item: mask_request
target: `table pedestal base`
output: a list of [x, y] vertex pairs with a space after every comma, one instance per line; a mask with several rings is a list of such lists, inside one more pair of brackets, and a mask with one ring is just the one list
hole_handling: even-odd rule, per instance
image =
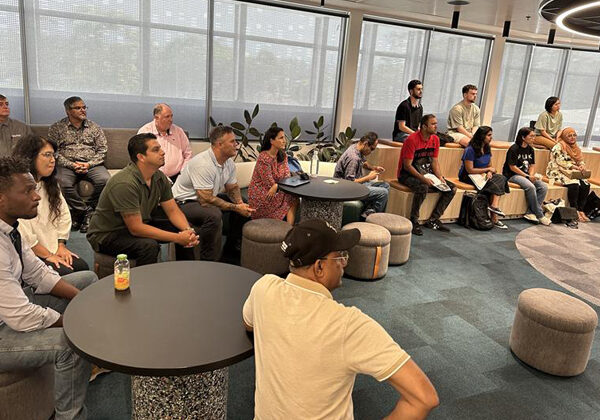
[[132, 419], [156, 419], [177, 418], [225, 420], [227, 416], [228, 368], [224, 368], [195, 375], [162, 377], [132, 376]]
[[305, 220], [315, 218], [324, 220], [337, 229], [341, 228], [342, 223], [343, 205], [343, 201], [333, 201], [311, 200], [303, 198], [301, 207], [300, 216], [301, 220]]

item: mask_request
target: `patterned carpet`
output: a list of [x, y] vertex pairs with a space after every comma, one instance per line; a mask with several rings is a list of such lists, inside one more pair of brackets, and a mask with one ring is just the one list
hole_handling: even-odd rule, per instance
[[521, 231], [516, 238], [516, 245], [521, 254], [534, 268], [554, 282], [595, 305], [600, 306], [600, 223], [580, 223], [578, 229], [571, 229], [564, 225], [536, 226]]

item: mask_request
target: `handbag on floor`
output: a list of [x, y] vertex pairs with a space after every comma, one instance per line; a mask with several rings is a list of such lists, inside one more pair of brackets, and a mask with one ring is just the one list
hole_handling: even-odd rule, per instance
[[577, 221], [579, 217], [576, 209], [571, 207], [557, 207], [554, 211], [551, 219], [552, 223], [558, 224], [563, 223], [567, 224], [569, 227], [573, 227], [577, 225]]
[[584, 208], [584, 212], [588, 218], [592, 220], [600, 216], [600, 197], [596, 193], [592, 191], [588, 196]]
[[468, 228], [485, 231], [493, 229], [493, 224], [490, 217], [488, 207], [488, 198], [482, 194], [464, 193], [459, 215], [458, 224]]

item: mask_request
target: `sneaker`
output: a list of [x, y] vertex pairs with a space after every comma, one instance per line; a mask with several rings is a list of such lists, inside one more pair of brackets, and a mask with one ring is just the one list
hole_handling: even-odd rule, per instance
[[545, 216], [538, 219], [541, 224], [545, 226], [547, 226], [551, 224], [551, 220], [547, 217]]
[[450, 232], [450, 229], [445, 226], [438, 220], [427, 220], [429, 221], [425, 222], [424, 226], [433, 230], [438, 230], [442, 232]]
[[488, 205], [488, 210], [493, 213], [502, 217], [504, 217], [506, 216], [500, 208], [494, 207], [490, 205], [489, 207]]
[[89, 381], [90, 382], [94, 381], [98, 376], [102, 374], [111, 372], [110, 370], [94, 365], [92, 365], [92, 369], [91, 374]]
[[414, 222], [412, 230], [412, 234], [418, 236], [422, 236], [423, 234], [423, 232], [419, 224]]
[[538, 224], [539, 222], [538, 218], [533, 214], [532, 213], [528, 213], [524, 215], [523, 218], [535, 224]]
[[508, 229], [508, 226], [503, 223], [503, 222], [499, 220], [494, 223], [494, 225], [495, 227], [501, 229]]

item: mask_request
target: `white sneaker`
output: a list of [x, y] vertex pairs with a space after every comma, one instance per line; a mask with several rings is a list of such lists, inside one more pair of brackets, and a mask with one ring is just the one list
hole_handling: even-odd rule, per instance
[[532, 213], [528, 213], [524, 215], [523, 218], [535, 224], [538, 224], [539, 222], [538, 218], [533, 214]]
[[548, 217], [544, 216], [539, 219], [539, 222], [545, 226], [547, 226], [551, 224], [551, 220]]

